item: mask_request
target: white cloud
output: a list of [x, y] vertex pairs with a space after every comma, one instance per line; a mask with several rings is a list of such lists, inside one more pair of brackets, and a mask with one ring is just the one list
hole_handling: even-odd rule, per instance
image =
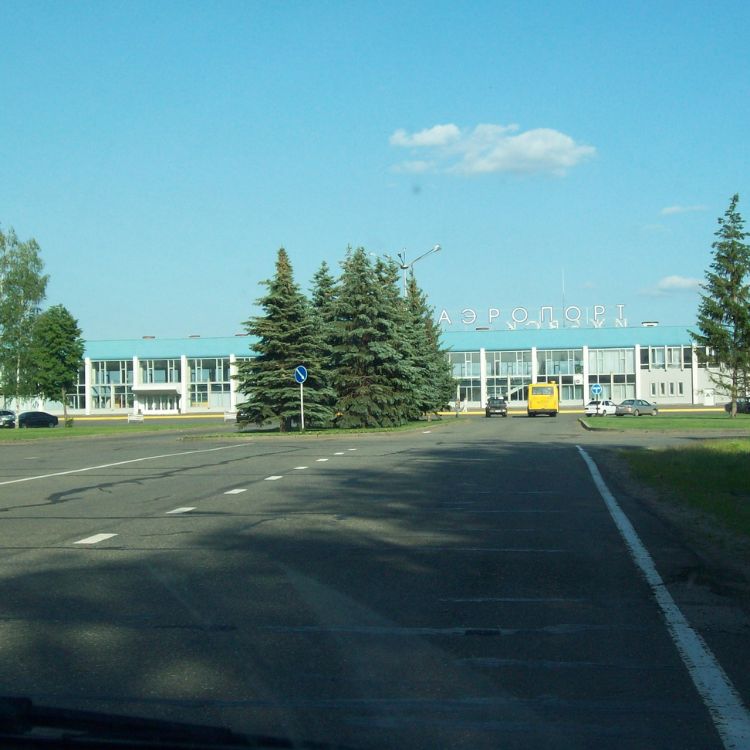
[[452, 124], [445, 125], [437, 125], [410, 135], [404, 130], [400, 129], [394, 132], [390, 139], [391, 145], [405, 147], [433, 147], [442, 146], [456, 140], [460, 137], [460, 131], [458, 127]]
[[397, 167], [398, 171], [410, 171], [405, 165], [412, 163], [427, 164], [429, 170], [467, 174], [509, 173], [522, 174], [547, 173], [562, 175], [569, 169], [596, 154], [595, 147], [578, 144], [570, 136], [550, 128], [542, 128], [519, 132], [519, 125], [480, 124], [472, 129], [462, 130], [453, 124], [435, 126], [410, 135], [402, 129], [396, 131], [389, 139], [392, 146], [427, 150], [430, 161], [408, 162]]
[[641, 289], [639, 293], [647, 297], [664, 297], [669, 295], [697, 293], [701, 290], [702, 280], [677, 275], [669, 275], [659, 280], [655, 286], [649, 288]]
[[690, 292], [699, 290], [701, 284], [701, 280], [675, 275], [671, 275], [661, 279], [657, 284], [656, 289], [660, 292], [664, 293], [675, 292], [681, 292], [685, 291]]
[[677, 205], [661, 208], [660, 215], [673, 215], [694, 212], [699, 212], [706, 211], [708, 207], [704, 205], [693, 205], [689, 206]]

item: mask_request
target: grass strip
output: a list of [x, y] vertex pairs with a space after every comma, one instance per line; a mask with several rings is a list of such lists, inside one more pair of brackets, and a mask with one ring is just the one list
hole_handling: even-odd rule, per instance
[[12, 429], [6, 429], [0, 430], [0, 443], [7, 442], [22, 442], [47, 439], [56, 440], [85, 437], [96, 437], [121, 436], [129, 434], [157, 432], [164, 431], [184, 431], [194, 429], [205, 429], [205, 425], [183, 425], [150, 423], [128, 424], [124, 423], [120, 425], [76, 425], [71, 428], [60, 426], [54, 428]]
[[750, 438], [735, 438], [703, 441], [688, 447], [651, 449], [625, 449], [624, 455], [634, 475], [644, 482], [675, 497], [680, 501], [711, 516], [728, 529], [750, 539], [750, 481], [747, 474], [750, 463]]
[[723, 412], [699, 414], [672, 414], [666, 415], [662, 413], [654, 417], [645, 415], [637, 417], [629, 416], [585, 417], [581, 419], [588, 429], [599, 431], [690, 431], [701, 430], [739, 432], [750, 432], [750, 415], [742, 414], [731, 418]]

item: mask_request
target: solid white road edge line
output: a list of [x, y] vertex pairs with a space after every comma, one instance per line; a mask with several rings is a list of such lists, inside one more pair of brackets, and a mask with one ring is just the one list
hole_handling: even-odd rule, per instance
[[3, 486], [37, 480], [87, 472], [135, 463], [174, 457], [213, 452], [242, 447], [246, 447], [241, 444], [206, 449], [196, 450], [150, 456], [127, 460], [106, 464], [63, 471], [48, 474], [26, 477], [18, 479], [4, 481], [0, 482], [0, 486]]
[[99, 533], [101, 534], [94, 535], [90, 537], [85, 538], [73, 543], [79, 545], [92, 545], [111, 538], [118, 535], [115, 533]]
[[669, 632], [694, 684], [710, 713], [726, 750], [746, 750], [750, 745], [750, 714], [729, 678], [701, 636], [690, 625], [668, 591], [656, 568], [652, 558], [604, 481], [595, 462], [581, 446], [576, 446], [587, 466], [594, 482], [631, 554], [634, 561], [641, 571], [650, 587], [666, 621]]

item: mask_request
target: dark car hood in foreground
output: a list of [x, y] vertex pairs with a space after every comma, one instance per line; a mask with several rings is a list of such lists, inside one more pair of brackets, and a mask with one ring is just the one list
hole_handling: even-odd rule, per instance
[[239, 748], [305, 748], [309, 750], [353, 750], [339, 745], [304, 741], [298, 742], [282, 737], [240, 734], [226, 728], [158, 720], [123, 715], [64, 709], [35, 705], [30, 699], [21, 697], [0, 697], [0, 745], [3, 749], [28, 748], [116, 748], [127, 750], [235, 750]]

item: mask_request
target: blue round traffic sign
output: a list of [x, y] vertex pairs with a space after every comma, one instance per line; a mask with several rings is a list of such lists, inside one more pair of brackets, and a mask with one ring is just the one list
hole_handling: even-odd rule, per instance
[[595, 383], [591, 385], [591, 391], [592, 395], [597, 396], [601, 395], [602, 391], [602, 387], [600, 383]]
[[300, 384], [304, 383], [308, 376], [307, 369], [302, 365], [300, 365], [295, 368], [294, 375], [295, 381]]

